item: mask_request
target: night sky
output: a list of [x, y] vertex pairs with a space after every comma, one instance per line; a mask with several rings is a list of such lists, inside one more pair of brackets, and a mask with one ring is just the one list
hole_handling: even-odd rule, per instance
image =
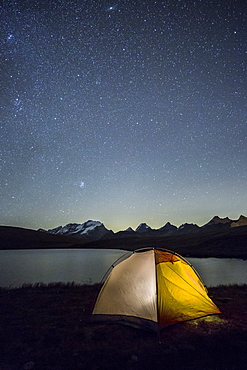
[[169, 221], [178, 226], [188, 221], [202, 225], [216, 215], [236, 219], [242, 214], [247, 215], [247, 16], [246, 2], [234, 0], [186, 0], [151, 1], [123, 0], [119, 1], [47, 0], [3, 0], [1, 8], [1, 89], [0, 93], [1, 127], [0, 143], [1, 161], [0, 224], [33, 228], [51, 228], [71, 222], [83, 223], [89, 219], [102, 221], [107, 228], [117, 231], [130, 227], [135, 228], [143, 221], [155, 229]]

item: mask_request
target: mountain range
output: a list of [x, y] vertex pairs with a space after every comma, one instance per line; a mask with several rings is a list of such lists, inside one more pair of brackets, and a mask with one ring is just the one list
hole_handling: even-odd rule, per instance
[[63, 235], [80, 239], [82, 238], [89, 241], [95, 240], [127, 237], [134, 236], [138, 237], [151, 236], [169, 236], [187, 234], [226, 230], [234, 227], [238, 227], [247, 225], [247, 217], [242, 215], [236, 220], [232, 220], [227, 217], [222, 218], [215, 216], [207, 223], [201, 227], [192, 223], [185, 223], [177, 227], [168, 222], [165, 225], [158, 229], [153, 229], [145, 223], [141, 223], [134, 231], [130, 226], [128, 229], [114, 233], [112, 230], [108, 230], [101, 221], [95, 221], [89, 220], [81, 224], [74, 223], [70, 223], [64, 226], [60, 226], [48, 230], [40, 229], [37, 231], [58, 235]]
[[202, 226], [186, 223], [178, 227], [172, 225], [168, 222], [162, 227], [158, 229], [153, 229], [143, 222], [134, 230], [130, 228], [115, 233], [107, 229], [100, 221], [87, 221], [81, 224], [72, 223], [49, 230], [33, 230], [10, 226], [0, 226], [0, 250], [19, 249], [118, 249], [131, 251], [147, 247], [158, 247], [172, 250], [186, 257], [204, 257], [237, 258], [247, 259], [247, 217], [241, 215], [238, 220], [230, 220], [228, 217], [222, 218], [215, 216], [209, 222]]

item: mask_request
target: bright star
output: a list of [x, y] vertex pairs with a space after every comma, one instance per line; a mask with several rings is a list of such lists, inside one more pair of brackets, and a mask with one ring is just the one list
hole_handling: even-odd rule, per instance
[[117, 3], [116, 5], [110, 6], [105, 10], [107, 11], [112, 11], [116, 9], [118, 5]]
[[9, 34], [7, 37], [7, 41], [8, 39], [9, 41], [14, 39], [14, 35], [13, 34]]

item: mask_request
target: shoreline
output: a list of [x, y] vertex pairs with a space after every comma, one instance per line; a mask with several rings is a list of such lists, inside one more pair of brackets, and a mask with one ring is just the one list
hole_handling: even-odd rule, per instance
[[[164, 248], [162, 249], [167, 249], [177, 253], [183, 257], [187, 259], [188, 258], [215, 258], [236, 259], [247, 260], [247, 249], [241, 253], [236, 253], [222, 250], [222, 251], [215, 253], [211, 252], [211, 253], [206, 252], [202, 250], [198, 251], [199, 250], [195, 251], [191, 250], [186, 252], [185, 253], [184, 248], [181, 252], [181, 248]], [[123, 251], [123, 253], [128, 252], [134, 252], [135, 249], [130, 248], [126, 249], [116, 246], [117, 247], [101, 248], [96, 246], [94, 247], [88, 247], [87, 245], [83, 246], [75, 244], [77, 245], [65, 246], [64, 247], [58, 246], [59, 247], [53, 246], [44, 246], [37, 248], [33, 247], [9, 248], [0, 248], [0, 251], [17, 251], [38, 250], [36, 251], [45, 250], [101, 250], [116, 250]], [[154, 248], [162, 248], [161, 246], [151, 246]]]

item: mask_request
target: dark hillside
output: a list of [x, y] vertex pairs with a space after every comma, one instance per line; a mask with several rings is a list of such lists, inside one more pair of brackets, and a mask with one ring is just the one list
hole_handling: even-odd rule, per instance
[[15, 227], [5, 226], [0, 226], [0, 249], [38, 249], [47, 248], [45, 249], [54, 248], [70, 248], [74, 244], [74, 240], [69, 237], [51, 234], [37, 231], [29, 229]]
[[231, 228], [220, 231], [206, 232], [169, 236], [143, 236], [104, 240], [100, 240], [87, 243], [82, 246], [85, 248], [112, 248], [129, 250], [133, 250], [150, 246], [169, 249], [177, 252], [184, 256], [199, 257], [215, 257], [238, 258], [247, 259], [247, 226], [243, 226], [241, 227]]
[[82, 238], [78, 240], [69, 236], [57, 235], [33, 230], [14, 227], [0, 226], [0, 249], [42, 249], [63, 248], [81, 248], [114, 249], [133, 250], [145, 247], [158, 247], [172, 250], [184, 256], [199, 257], [215, 257], [240, 258], [247, 259], [247, 226], [229, 228], [218, 231], [208, 231], [196, 233], [167, 236], [153, 235], [137, 235], [125, 237], [118, 237], [115, 235], [109, 239], [102, 239], [88, 242], [90, 241]]

